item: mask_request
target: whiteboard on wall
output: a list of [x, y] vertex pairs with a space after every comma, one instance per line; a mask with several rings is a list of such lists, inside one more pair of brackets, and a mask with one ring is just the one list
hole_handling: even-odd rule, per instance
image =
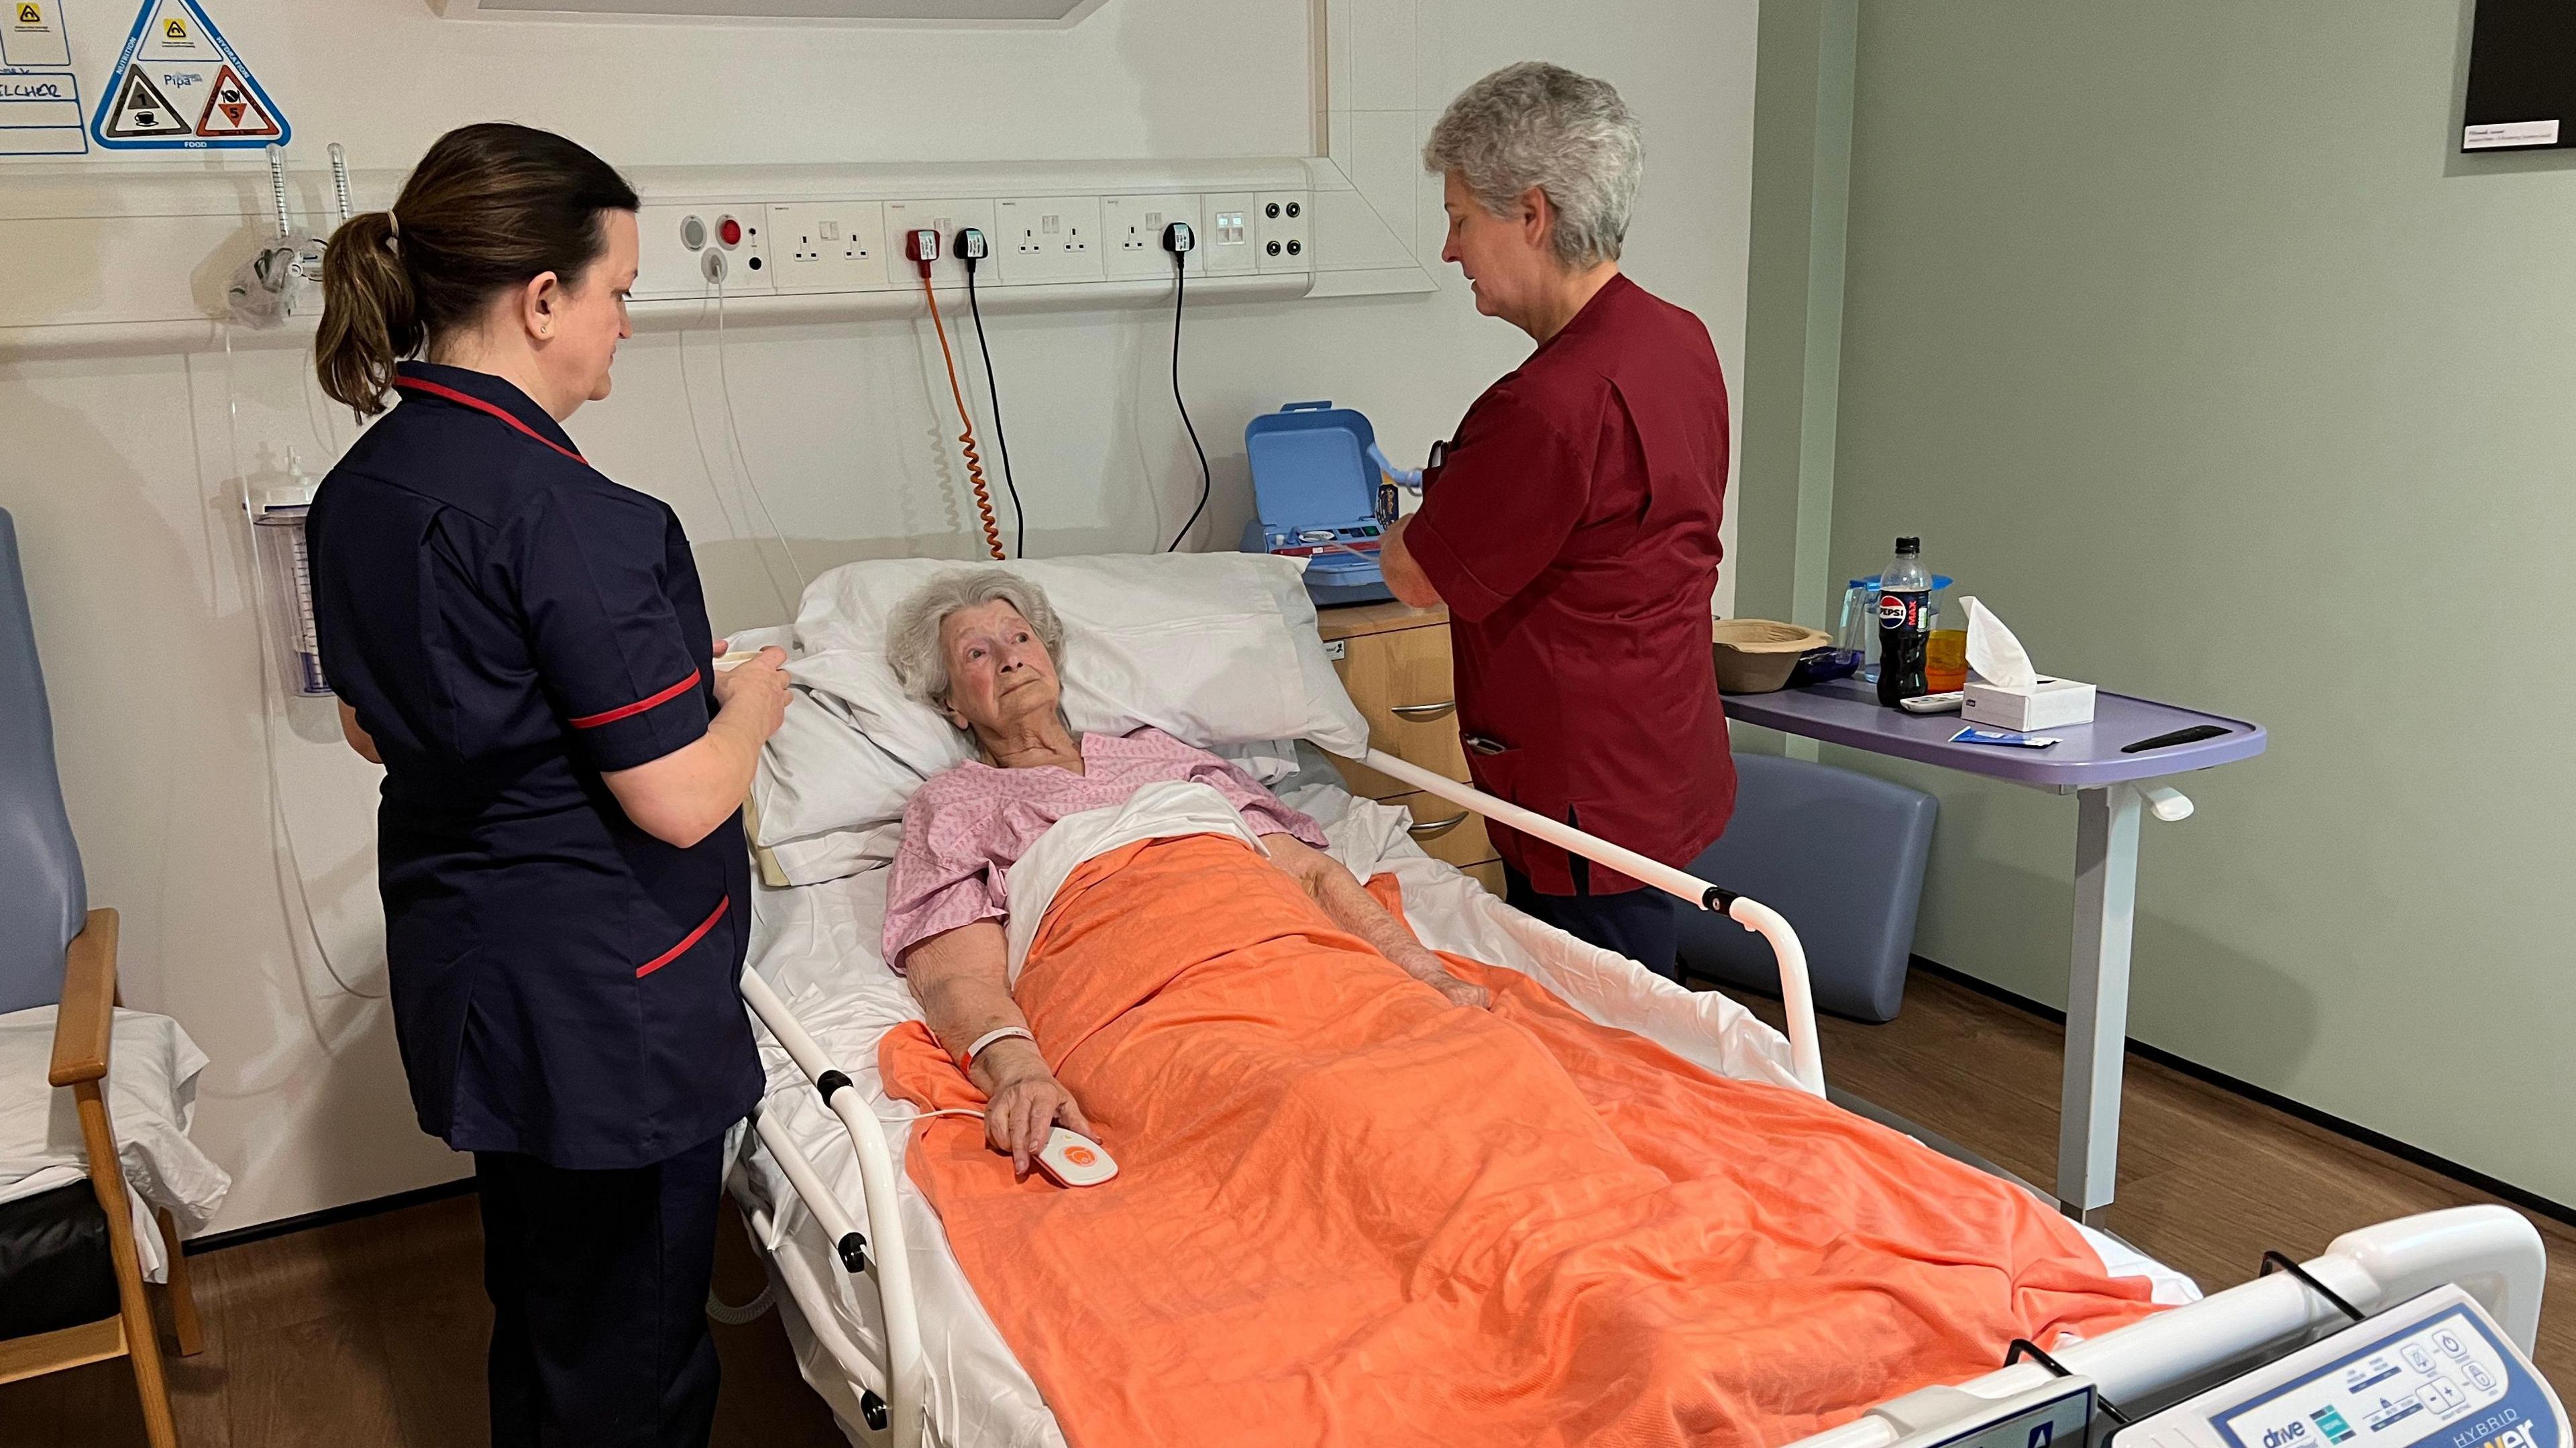
[[[340, 141], [357, 168], [405, 170], [445, 131], [470, 122], [507, 119], [571, 135], [622, 167], [901, 164], [1239, 158], [1319, 155], [1319, 38], [1334, 11], [1413, 11], [1415, 0], [979, 0], [974, 4], [1053, 12], [1058, 19], [958, 21], [766, 18], [753, 13], [645, 14], [640, 7], [897, 8], [968, 4], [970, 0], [447, 0], [447, 15], [431, 0], [200, 0], [295, 126], [294, 155]], [[63, 77], [55, 110], [84, 119], [108, 85], [143, 0], [39, 0], [66, 57], [29, 49]], [[181, 165], [151, 153], [104, 156], [94, 147], [80, 160], [10, 160], [0, 171], [91, 165], [126, 173]], [[259, 173], [255, 153], [183, 164], [194, 174]], [[6, 64], [23, 69], [26, 44], [13, 38]], [[388, 90], [389, 74], [414, 82]]]
[[735, 20], [904, 21], [962, 23], [1057, 23], [1098, 6], [1103, 0], [440, 0], [442, 12], [452, 17], [505, 18], [581, 16]]

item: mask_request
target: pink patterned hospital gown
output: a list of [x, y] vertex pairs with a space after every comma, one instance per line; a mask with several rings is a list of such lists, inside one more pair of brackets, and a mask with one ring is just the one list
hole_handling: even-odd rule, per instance
[[1008, 871], [1049, 827], [1069, 815], [1122, 804], [1142, 785], [1169, 780], [1209, 783], [1234, 806], [1257, 836], [1284, 832], [1320, 850], [1327, 842], [1315, 820], [1285, 805], [1233, 764], [1149, 726], [1122, 737], [1091, 732], [1079, 738], [1086, 773], [1078, 776], [1058, 767], [1000, 769], [975, 760], [947, 769], [923, 783], [906, 806], [899, 852], [892, 868], [883, 938], [884, 959], [901, 972], [904, 952], [925, 939], [974, 922], [1005, 917]]

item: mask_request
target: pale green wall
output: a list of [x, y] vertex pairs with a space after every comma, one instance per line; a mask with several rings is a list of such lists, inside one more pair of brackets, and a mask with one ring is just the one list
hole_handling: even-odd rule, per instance
[[[1901, 530], [2015, 625], [2045, 669], [2264, 721], [2270, 754], [2184, 783], [2201, 813], [2183, 825], [2145, 825], [2132, 1033], [2139, 1039], [2557, 1199], [2576, 1195], [2576, 578], [2576, 193], [2565, 159], [2458, 159], [2454, 152], [2466, 0], [2164, 0], [2152, 5], [2023, 0], [1868, 0], [1860, 17], [1831, 535], [1835, 575], [1872, 570]], [[2064, 1000], [2073, 802], [1891, 767], [1944, 800], [1917, 950], [2050, 1002]]]
[[1761, 362], [1735, 381], [1741, 432], [1737, 490], [1737, 545], [1730, 561], [1738, 616], [1788, 619], [1831, 627], [1824, 618], [1839, 375], [1856, 33], [1860, 0], [1764, 0], [1760, 11], [1753, 192], [1746, 315], [1746, 355]]

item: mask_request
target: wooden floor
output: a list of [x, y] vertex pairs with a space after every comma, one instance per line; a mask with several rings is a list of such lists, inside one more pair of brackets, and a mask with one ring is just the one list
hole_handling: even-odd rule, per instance
[[[475, 1202], [469, 1195], [208, 1253], [196, 1260], [198, 1300], [205, 1324], [207, 1351], [191, 1359], [167, 1358], [180, 1441], [184, 1448], [480, 1448], [489, 1445], [482, 1370], [490, 1316], [480, 1285], [480, 1231]], [[819, 1399], [803, 1385], [774, 1312], [742, 1327], [714, 1326], [724, 1373], [715, 1442], [764, 1448], [849, 1448]], [[0, 1448], [145, 1448], [129, 1367], [112, 1361], [0, 1387]], [[761, 1271], [729, 1205], [720, 1241], [717, 1288], [724, 1301], [745, 1302], [759, 1290]]]
[[[2458, 1182], [2133, 1055], [2127, 1063], [2117, 1193], [2100, 1226], [2214, 1290], [2254, 1277], [2263, 1250], [2279, 1250], [2301, 1260], [2317, 1255], [2343, 1231], [2407, 1214], [2496, 1199]], [[1914, 972], [1899, 1020], [1880, 1027], [1827, 1018], [1821, 1029], [1826, 1074], [1833, 1087], [1882, 1106], [2044, 1188], [2054, 1181], [2062, 1039], [2060, 1027], [1937, 976]], [[2564, 1396], [2576, 1388], [2576, 1228], [2535, 1215], [2551, 1256], [2536, 1363]], [[1747, 1002], [1776, 1025], [1780, 1018], [1776, 1002]]]
[[[197, 1265], [209, 1350], [171, 1365], [182, 1442], [192, 1448], [465, 1448], [486, 1443], [480, 1364], [489, 1321], [479, 1287], [479, 1232], [471, 1199], [459, 1198], [206, 1254]], [[2212, 1289], [2246, 1279], [2267, 1247], [2310, 1257], [2340, 1231], [2393, 1216], [2486, 1199], [2466, 1187], [2147, 1062], [2130, 1062], [2120, 1189], [2106, 1226]], [[2033, 1182], [2052, 1178], [2060, 1036], [2055, 1027], [1938, 978], [1916, 975], [1901, 1019], [1883, 1027], [1827, 1022], [1825, 1058], [1835, 1085], [1912, 1119]], [[835, 1448], [843, 1442], [817, 1399], [801, 1385], [774, 1313], [742, 1328], [715, 1328], [725, 1373], [716, 1443], [748, 1448]], [[0, 1446], [124, 1448], [145, 1443], [127, 1367], [114, 1361], [0, 1388]], [[2576, 1386], [2576, 1231], [2543, 1220], [2553, 1258], [2539, 1363], [2563, 1393]], [[729, 1217], [718, 1286], [729, 1301], [750, 1297], [760, 1273]]]

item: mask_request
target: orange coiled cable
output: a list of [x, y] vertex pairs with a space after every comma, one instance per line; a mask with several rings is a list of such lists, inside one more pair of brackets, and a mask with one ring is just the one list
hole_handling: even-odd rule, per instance
[[994, 561], [1006, 561], [1008, 556], [1003, 545], [996, 514], [973, 432], [972, 419], [962, 392], [950, 347], [936, 302], [929, 270], [925, 265], [923, 277], [925, 293], [963, 429], [959, 437], [988, 549]]

